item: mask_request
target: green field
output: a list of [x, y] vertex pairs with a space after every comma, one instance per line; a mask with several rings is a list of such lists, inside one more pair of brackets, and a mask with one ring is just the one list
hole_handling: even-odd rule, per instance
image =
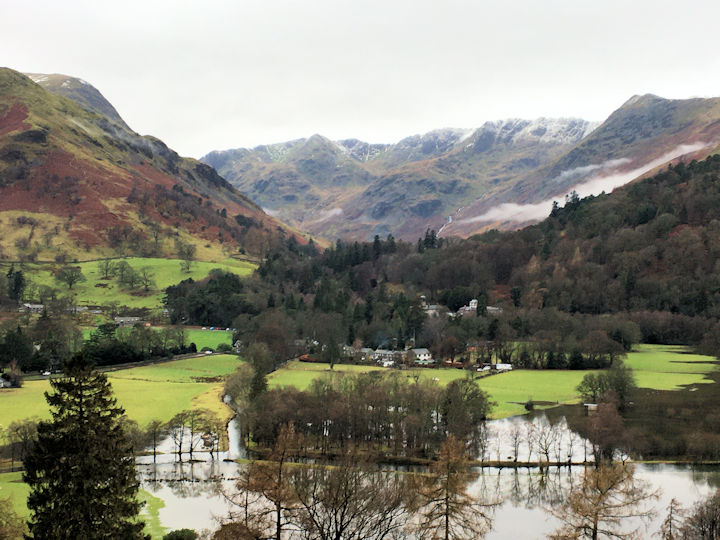
[[[478, 378], [478, 384], [496, 404], [491, 415], [494, 419], [525, 413], [524, 403], [531, 399], [537, 402], [545, 402], [541, 407], [577, 402], [578, 398], [576, 388], [588, 370], [517, 370]], [[718, 368], [718, 363], [711, 357], [687, 353], [688, 347], [672, 346], [641, 345], [627, 355], [626, 364], [634, 370], [639, 387], [661, 390], [683, 389], [686, 385], [713, 382], [704, 375]], [[332, 372], [328, 364], [292, 362], [269, 376], [269, 387], [293, 386], [302, 390], [307, 389], [313, 380], [322, 376], [340, 376], [344, 374], [372, 371], [393, 371], [388, 368], [371, 366], [336, 365]], [[466, 371], [445, 368], [441, 369], [414, 369], [398, 372], [410, 377], [417, 374], [424, 378], [437, 379], [439, 384], [444, 386], [454, 379], [465, 377]]]
[[214, 350], [219, 345], [223, 343], [230, 345], [232, 345], [232, 331], [218, 330], [185, 329], [187, 343], [195, 343], [198, 350], [200, 350], [204, 347], [208, 347]]
[[0, 499], [11, 498], [15, 512], [25, 518], [28, 514], [26, 503], [27, 495], [29, 491], [29, 487], [22, 482], [22, 472], [13, 472], [11, 473], [4, 473], [0, 474]]
[[717, 361], [712, 357], [688, 353], [688, 347], [678, 346], [650, 345], [640, 345], [627, 355], [625, 363], [635, 371], [638, 387], [662, 390], [669, 390], [680, 389], [687, 385], [705, 383], [712, 383], [711, 379], [704, 377], [708, 373], [719, 368]]
[[[220, 330], [204, 330], [200, 329], [183, 327], [186, 335], [186, 344], [195, 343], [198, 351], [205, 347], [208, 347], [214, 350], [221, 344], [224, 343], [228, 345], [232, 345], [232, 331]], [[90, 336], [96, 329], [94, 328], [83, 328], [82, 331], [84, 339], [88, 340]], [[153, 327], [154, 330], [159, 331], [164, 327]]]
[[[147, 294], [121, 289], [115, 279], [102, 280], [98, 268], [98, 262], [84, 262], [71, 265], [80, 267], [87, 281], [76, 284], [72, 290], [77, 296], [77, 305], [103, 305], [116, 304], [136, 308], [157, 308], [161, 306], [165, 288], [188, 278], [196, 280], [205, 278], [210, 271], [217, 268], [243, 276], [250, 275], [256, 266], [250, 263], [233, 259], [226, 259], [220, 262], [193, 262], [189, 273], [181, 272], [180, 259], [138, 258], [130, 257], [123, 259], [137, 271], [146, 267], [152, 271], [155, 287]], [[67, 285], [55, 281], [53, 271], [61, 266], [53, 264], [27, 264], [21, 266], [27, 277], [35, 286], [48, 286], [67, 291]], [[7, 271], [6, 264], [0, 265], [0, 271]]]
[[[15, 512], [23, 518], [29, 517], [29, 512], [26, 503], [29, 487], [22, 482], [22, 472], [0, 473], [0, 499], [11, 498]], [[163, 535], [167, 533], [168, 529], [162, 526], [159, 519], [159, 509], [165, 505], [161, 498], [156, 497], [144, 490], [139, 490], [139, 500], [145, 503], [141, 511], [140, 517], [146, 524], [146, 532], [150, 534], [153, 539], [161, 539]]]
[[[142, 426], [155, 419], [166, 421], [180, 411], [191, 407], [210, 409], [222, 417], [229, 418], [230, 411], [222, 402], [223, 378], [235, 370], [240, 360], [235, 355], [213, 355], [172, 361], [108, 372], [108, 378], [120, 405], [125, 408], [128, 417], [135, 420]], [[3, 389], [0, 393], [0, 426], [6, 426], [13, 421], [35, 416], [48, 419], [49, 413], [44, 394], [50, 387], [48, 379], [27, 381], [21, 389]]]

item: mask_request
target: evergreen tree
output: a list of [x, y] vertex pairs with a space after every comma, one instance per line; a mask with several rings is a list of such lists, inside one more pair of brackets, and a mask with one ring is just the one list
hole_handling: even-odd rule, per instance
[[137, 499], [138, 486], [132, 449], [121, 424], [123, 409], [118, 407], [110, 386], [105, 375], [95, 371], [85, 358], [78, 355], [65, 365], [65, 377], [50, 380], [53, 392], [45, 394], [51, 409], [52, 419], [38, 424], [38, 439], [33, 449], [24, 460], [25, 467], [24, 480], [30, 487], [28, 505], [31, 515], [28, 523], [30, 534], [28, 538], [61, 540], [126, 539], [150, 539], [142, 534], [144, 523], [137, 519], [141, 505]]

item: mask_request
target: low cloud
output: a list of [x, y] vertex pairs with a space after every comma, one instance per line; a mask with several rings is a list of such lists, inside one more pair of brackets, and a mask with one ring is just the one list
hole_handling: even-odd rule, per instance
[[[573, 186], [567, 193], [576, 191], [580, 197], [585, 197], [611, 191], [616, 188], [626, 184], [653, 169], [675, 158], [709, 147], [710, 143], [697, 142], [699, 143], [680, 145], [668, 153], [637, 168], [631, 170], [609, 174], [598, 174], [588, 180]], [[527, 204], [504, 203], [496, 206], [481, 215], [460, 221], [460, 223], [469, 223], [503, 221], [511, 221], [519, 223], [543, 219], [548, 216], [552, 208], [553, 202], [564, 203], [565, 193], [537, 203]], [[553, 181], [558, 181], [566, 174], [565, 179], [596, 171], [607, 171], [629, 162], [626, 158], [606, 161], [602, 164], [576, 168], [562, 173]]]
[[308, 222], [309, 223], [319, 223], [327, 220], [333, 217], [338, 216], [343, 214], [342, 208], [335, 208], [325, 211], [319, 212], [318, 217]]

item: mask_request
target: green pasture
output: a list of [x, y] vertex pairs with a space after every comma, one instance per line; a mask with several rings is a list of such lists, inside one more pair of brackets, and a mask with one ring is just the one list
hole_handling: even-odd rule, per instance
[[[578, 398], [576, 387], [589, 370], [515, 370], [511, 372], [480, 377], [476, 375], [477, 384], [486, 391], [496, 404], [491, 417], [500, 418], [525, 413], [524, 403], [530, 400], [541, 403], [538, 407], [545, 407], [576, 402]], [[633, 369], [639, 387], [662, 390], [678, 390], [692, 384], [713, 382], [704, 376], [719, 367], [714, 358], [690, 353], [687, 347], [675, 346], [641, 345], [627, 355], [626, 364]], [[331, 371], [328, 364], [299, 362], [295, 360], [269, 376], [269, 387], [294, 386], [301, 390], [307, 389], [313, 380], [322, 376], [341, 376], [345, 374], [372, 371], [393, 371], [377, 366], [336, 365]], [[453, 380], [466, 376], [466, 371], [448, 368], [428, 369], [417, 368], [398, 372], [409, 377], [417, 375], [423, 378], [434, 379], [443, 387]]]
[[295, 361], [290, 361], [282, 368], [272, 373], [268, 377], [268, 386], [272, 388], [292, 386], [300, 390], [306, 390], [311, 384], [313, 380], [323, 376], [337, 376], [374, 371], [383, 371], [387, 369], [377, 366], [368, 366], [336, 364], [331, 371], [329, 364], [323, 363], [315, 363]]
[[6, 499], [10, 496], [15, 512], [22, 517], [28, 517], [28, 512], [26, 502], [27, 496], [29, 492], [29, 487], [22, 480], [22, 472], [14, 472], [10, 473], [0, 473], [0, 499]]
[[[146, 293], [124, 289], [119, 286], [116, 279], [102, 280], [98, 261], [68, 264], [80, 267], [87, 281], [75, 284], [71, 292], [77, 295], [77, 304], [82, 305], [103, 305], [116, 304], [136, 308], [157, 308], [161, 306], [165, 288], [188, 278], [196, 280], [205, 278], [210, 271], [217, 268], [243, 276], [250, 275], [257, 266], [250, 263], [233, 259], [225, 259], [220, 262], [209, 262], [199, 261], [193, 262], [189, 273], [182, 272], [180, 265], [181, 261], [177, 259], [147, 258], [128, 257], [124, 259], [115, 259], [114, 262], [125, 261], [137, 271], [147, 267], [151, 270], [155, 284], [153, 289]], [[21, 266], [27, 277], [35, 286], [48, 286], [67, 291], [67, 285], [56, 281], [53, 272], [61, 266], [56, 264], [27, 264]]]
[[[128, 416], [143, 426], [155, 419], [166, 422], [179, 411], [189, 408], [206, 408], [225, 418], [229, 418], [231, 411], [222, 403], [223, 378], [235, 370], [240, 360], [235, 355], [209, 355], [107, 372], [107, 375], [119, 404], [124, 407]], [[3, 389], [0, 393], [0, 426], [7, 426], [13, 421], [36, 416], [48, 419], [49, 411], [43, 393], [51, 389], [47, 379], [26, 381], [20, 389]]]
[[634, 370], [638, 387], [662, 390], [671, 390], [680, 389], [688, 385], [714, 382], [705, 375], [719, 368], [717, 361], [712, 357], [689, 353], [689, 348], [682, 346], [650, 345], [644, 344], [636, 347], [632, 352], [628, 353], [625, 363]]
[[[575, 388], [587, 371], [541, 371], [519, 370], [514, 372], [485, 376], [475, 375], [480, 387], [488, 392], [492, 401], [498, 403], [493, 410], [493, 418], [500, 418], [525, 412], [523, 405], [528, 399], [551, 402], [553, 404], [570, 402], [577, 399]], [[466, 376], [466, 371], [450, 368], [427, 369], [417, 368], [404, 371], [397, 371], [377, 366], [335, 365], [331, 371], [328, 364], [293, 361], [269, 376], [269, 387], [293, 386], [301, 390], [307, 389], [314, 379], [324, 376], [336, 376], [373, 371], [393, 372], [408, 377], [418, 376], [424, 379], [436, 380], [439, 385], [444, 386], [455, 380]]]
[[[221, 344], [232, 345], [232, 331], [220, 330], [204, 330], [197, 328], [180, 327], [185, 331], [186, 339], [186, 344], [195, 343], [198, 351], [205, 347], [208, 347], [214, 350]], [[96, 329], [94, 328], [83, 328], [82, 331], [84, 339], [87, 340]], [[154, 330], [159, 331], [165, 327], [153, 327]]]
[[140, 488], [138, 495], [139, 500], [144, 503], [143, 507], [140, 514], [140, 518], [145, 522], [145, 532], [150, 535], [152, 539], [160, 539], [170, 531], [167, 527], [162, 526], [159, 515], [159, 510], [165, 506], [165, 501]]
[[496, 403], [492, 413], [492, 418], [501, 418], [525, 413], [524, 403], [530, 400], [547, 403], [539, 407], [555, 406], [559, 404], [576, 402], [578, 398], [576, 388], [588, 371], [582, 370], [515, 370], [510, 372], [494, 374], [483, 378], [478, 381], [478, 385], [489, 394], [491, 400]]
[[[29, 512], [27, 508], [26, 502], [29, 491], [29, 487], [22, 480], [22, 472], [0, 473], [0, 499], [4, 499], [10, 497], [15, 511], [19, 515], [24, 518], [29, 517]], [[145, 531], [150, 534], [153, 539], [161, 539], [169, 530], [161, 525], [159, 517], [159, 511], [164, 505], [164, 501], [146, 491], [141, 489], [138, 495], [139, 500], [144, 503], [140, 516], [146, 525]]]
[[204, 347], [208, 347], [214, 350], [218, 347], [217, 346], [224, 343], [228, 345], [232, 345], [232, 339], [233, 335], [232, 331], [220, 330], [213, 330], [189, 329], [185, 328], [186, 339], [186, 343], [195, 343], [198, 351]]

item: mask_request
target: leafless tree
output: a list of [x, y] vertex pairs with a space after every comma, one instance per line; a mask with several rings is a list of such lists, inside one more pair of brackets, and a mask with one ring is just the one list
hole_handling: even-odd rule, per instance
[[548, 511], [561, 521], [562, 526], [548, 537], [554, 539], [592, 539], [605, 538], [619, 540], [627, 540], [641, 537], [639, 529], [626, 530], [629, 518], [638, 518], [647, 520], [655, 514], [649, 505], [650, 501], [658, 498], [658, 492], [650, 490], [648, 485], [634, 477], [634, 469], [630, 464], [604, 463], [597, 468], [587, 469], [581, 482], [570, 491], [563, 505], [548, 508]]
[[348, 451], [334, 467], [295, 467], [289, 479], [299, 506], [295, 513], [296, 524], [301, 530], [300, 536], [307, 540], [387, 540], [404, 537], [403, 528], [407, 520], [406, 501], [407, 488], [404, 476], [394, 472], [381, 472], [369, 466], [354, 451]]
[[437, 459], [432, 468], [433, 475], [420, 484], [417, 490], [418, 496], [414, 510], [418, 513], [419, 522], [415, 530], [419, 539], [468, 540], [482, 538], [492, 526], [491, 512], [497, 502], [479, 500], [467, 493], [469, 475], [467, 469], [467, 460], [463, 443], [451, 436], [442, 445]]
[[683, 522], [686, 512], [677, 500], [678, 499], [673, 498], [668, 505], [667, 510], [667, 514], [661, 526], [660, 531], [656, 534], [663, 540], [680, 540], [687, 537], [683, 534]]

